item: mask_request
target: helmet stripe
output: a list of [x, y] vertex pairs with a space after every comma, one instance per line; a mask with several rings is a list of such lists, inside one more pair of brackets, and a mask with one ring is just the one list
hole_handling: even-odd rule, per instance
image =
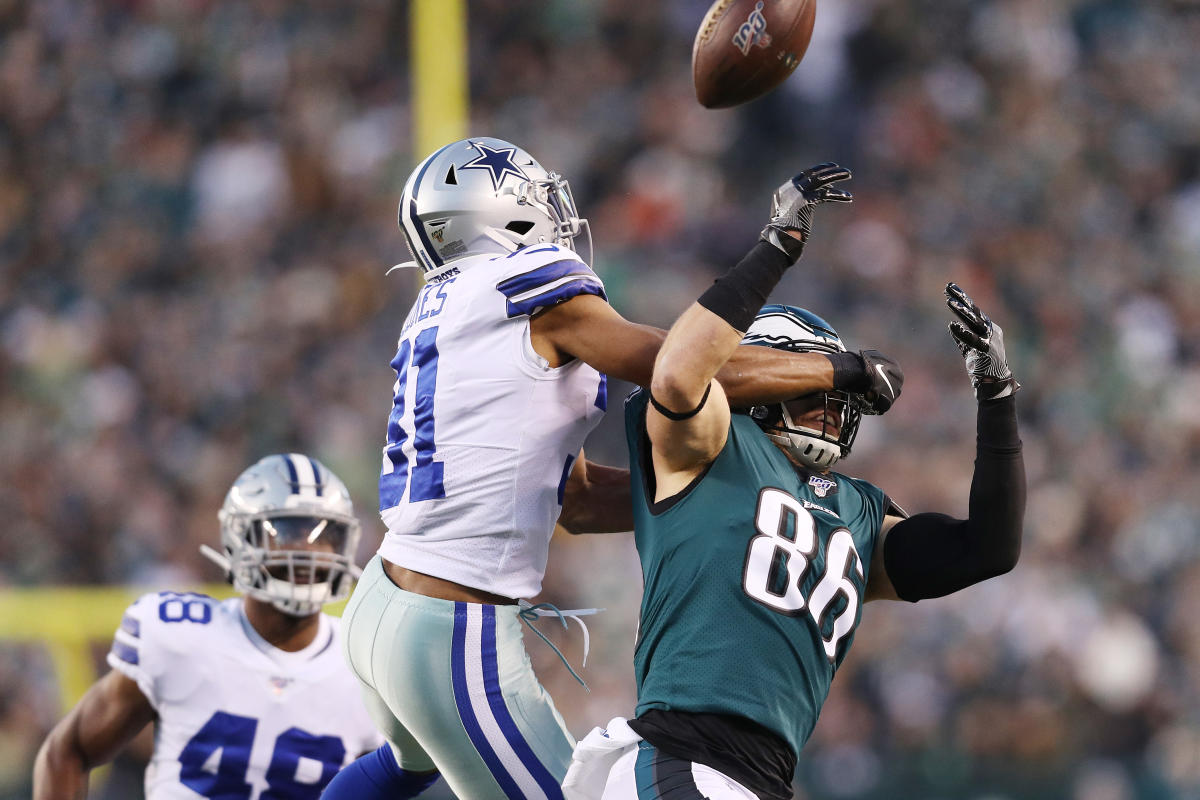
[[408, 210], [410, 226], [419, 239], [423, 248], [427, 252], [428, 258], [434, 264], [425, 266], [426, 268], [442, 266], [444, 262], [436, 252], [424, 229], [423, 225], [418, 218], [416, 201], [420, 184], [429, 167], [440, 154], [458, 142], [444, 146], [427, 158], [413, 180], [411, 196], [408, 203]]
[[317, 496], [322, 496], [323, 490], [323, 481], [318, 463], [311, 457], [307, 457], [309, 463], [313, 469], [315, 489]]
[[283, 458], [286, 464], [289, 476], [290, 485], [292, 494], [298, 494], [300, 489], [300, 485], [298, 473], [290, 455], [284, 454]]
[[318, 495], [319, 481], [319, 474], [311, 458], [303, 454], [295, 453], [289, 455], [289, 462], [294, 465], [298, 481], [297, 493], [303, 495], [314, 496]]

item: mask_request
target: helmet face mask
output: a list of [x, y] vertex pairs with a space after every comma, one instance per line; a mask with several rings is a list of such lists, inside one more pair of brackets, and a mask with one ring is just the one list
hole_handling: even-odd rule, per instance
[[[819, 429], [802, 425], [794, 421], [786, 403], [751, 408], [751, 415], [771, 440], [782, 447], [798, 461], [809, 468], [823, 471], [828, 469], [841, 458], [849, 454], [861, 420], [861, 412], [847, 392], [824, 392], [814, 395], [821, 398], [822, 421]], [[835, 416], [842, 422], [835, 430], [823, 419], [831, 415]]]
[[290, 454], [267, 456], [241, 474], [230, 490], [219, 514], [226, 570], [236, 590], [270, 604], [288, 615], [307, 616], [319, 611], [324, 604], [347, 598], [358, 569], [352, 564], [360, 532], [348, 493], [341, 481], [319, 462], [304, 455]]
[[[752, 407], [749, 414], [772, 441], [779, 445], [795, 461], [810, 469], [825, 471], [849, 454], [861, 421], [861, 411], [854, 398], [845, 391], [817, 392], [823, 412], [820, 430], [795, 423], [786, 403]], [[743, 338], [742, 344], [766, 346], [791, 352], [844, 352], [846, 348], [835, 330], [819, 316], [798, 307], [772, 304], [764, 306]], [[832, 415], [841, 421], [836, 433], [824, 420]]]
[[505, 141], [484, 136], [450, 143], [425, 159], [410, 175], [401, 197], [398, 219], [416, 262], [430, 279], [454, 270], [453, 262], [468, 256], [491, 253], [500, 256], [537, 243], [551, 243], [575, 250], [575, 239], [585, 233], [586, 253], [580, 253], [587, 262], [591, 257], [591, 242], [586, 221], [579, 216], [568, 182], [560, 175], [546, 170], [524, 150]]

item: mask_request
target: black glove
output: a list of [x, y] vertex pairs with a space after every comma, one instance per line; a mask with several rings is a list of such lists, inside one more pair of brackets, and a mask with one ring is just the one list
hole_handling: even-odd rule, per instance
[[859, 395], [857, 405], [862, 413], [876, 415], [887, 412], [901, 393], [904, 380], [904, 374], [898, 362], [876, 350], [863, 350], [858, 352], [863, 361], [864, 369], [870, 382], [870, 387]]
[[992, 400], [1009, 396], [1019, 389], [1020, 385], [1014, 378], [1006, 360], [1002, 329], [984, 313], [956, 283], [948, 282], [945, 289], [946, 301], [949, 308], [961, 321], [951, 321], [948, 326], [949, 332], [966, 360], [966, 366], [978, 400]]
[[[812, 212], [815, 205], [825, 202], [852, 202], [852, 196], [848, 191], [832, 188], [832, 184], [849, 179], [851, 175], [849, 170], [830, 161], [804, 170], [779, 187], [773, 195], [771, 219], [761, 233], [759, 238], [770, 243], [785, 253], [793, 263], [801, 257], [804, 245], [811, 232]], [[789, 235], [787, 231], [798, 231], [801, 235], [799, 239]]]
[[863, 414], [876, 415], [885, 413], [900, 395], [905, 377], [899, 363], [877, 350], [862, 350], [857, 353], [841, 352], [824, 354], [834, 366], [833, 389], [849, 393], [852, 404]]

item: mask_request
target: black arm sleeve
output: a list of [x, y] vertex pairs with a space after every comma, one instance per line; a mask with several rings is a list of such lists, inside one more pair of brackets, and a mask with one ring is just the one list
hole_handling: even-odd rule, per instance
[[922, 599], [940, 597], [1011, 570], [1019, 558], [1026, 493], [1024, 466], [1017, 426], [1015, 394], [1001, 399], [980, 402], [977, 420], [977, 454], [970, 495], [968, 520], [959, 520], [939, 513], [921, 513], [897, 523], [890, 529], [884, 542], [884, 565], [899, 598], [912, 602]]
[[725, 320], [733, 329], [744, 332], [749, 328], [770, 294], [792, 262], [781, 249], [765, 241], [759, 241], [738, 264], [717, 280], [697, 299], [698, 304]]

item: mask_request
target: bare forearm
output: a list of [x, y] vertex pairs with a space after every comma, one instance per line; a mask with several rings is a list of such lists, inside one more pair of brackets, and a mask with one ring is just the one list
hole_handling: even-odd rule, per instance
[[39, 751], [35, 762], [33, 776], [33, 800], [81, 800], [87, 795], [88, 772], [82, 752], [71, 746], [68, 731], [64, 730], [65, 719], [51, 733]]
[[114, 670], [109, 672], [90, 688], [81, 700], [49, 734], [36, 759], [34, 773], [34, 800], [72, 800], [85, 797], [87, 792], [87, 774], [93, 768], [109, 762], [132, 738], [155, 718], [154, 709], [133, 680]]
[[832, 390], [834, 373], [832, 362], [825, 355], [818, 353], [790, 353], [766, 347], [748, 345], [737, 348], [716, 376], [725, 390], [731, 406], [736, 408], [783, 402], [807, 393]]
[[629, 471], [587, 462], [584, 481], [569, 483], [559, 524], [572, 534], [622, 532], [633, 530], [632, 504], [629, 481]]

